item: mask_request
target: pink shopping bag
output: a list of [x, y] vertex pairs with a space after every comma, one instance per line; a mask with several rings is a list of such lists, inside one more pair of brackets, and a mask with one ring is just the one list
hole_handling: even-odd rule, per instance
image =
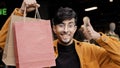
[[35, 19], [37, 20], [35, 21], [36, 20], [32, 21], [28, 21], [24, 22], [24, 21], [15, 22], [13, 25], [14, 41], [15, 53], [16, 67], [19, 68], [41, 68], [46, 67], [55, 66], [55, 59], [53, 45], [52, 31], [51, 30], [50, 20]]

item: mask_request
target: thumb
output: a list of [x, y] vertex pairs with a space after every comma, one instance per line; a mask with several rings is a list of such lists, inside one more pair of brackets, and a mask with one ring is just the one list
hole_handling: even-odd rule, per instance
[[40, 6], [41, 5], [37, 3], [36, 6], [37, 7], [39, 8]]
[[86, 15], [83, 19], [83, 25], [86, 27], [91, 26], [90, 22], [90, 18], [87, 16]]

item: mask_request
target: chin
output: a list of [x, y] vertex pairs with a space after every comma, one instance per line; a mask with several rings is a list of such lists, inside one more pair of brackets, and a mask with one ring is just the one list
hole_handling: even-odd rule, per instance
[[68, 44], [72, 41], [70, 40], [62, 40], [62, 43], [67, 44]]

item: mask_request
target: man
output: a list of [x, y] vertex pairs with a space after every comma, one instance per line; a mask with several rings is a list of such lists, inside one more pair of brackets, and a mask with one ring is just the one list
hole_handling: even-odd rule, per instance
[[[77, 28], [76, 21], [77, 23], [77, 17], [75, 11], [73, 9], [66, 7], [64, 8], [60, 8], [57, 13], [53, 21], [53, 30], [56, 35], [58, 38], [58, 39], [54, 41], [55, 54], [56, 58], [56, 68], [120, 68], [120, 45], [119, 47], [120, 43], [117, 39], [107, 37], [105, 34], [96, 32], [91, 25], [89, 21], [88, 22], [84, 22], [84, 30], [83, 32], [84, 34], [87, 38], [96, 40], [96, 41], [101, 47], [96, 46], [93, 44], [88, 43], [84, 42], [80, 42], [74, 39], [73, 38], [75, 32]], [[24, 9], [20, 9], [23, 8], [27, 5], [27, 11], [29, 8], [31, 12], [31, 7], [34, 8], [35, 8], [36, 4], [37, 4], [35, 0], [25, 0], [21, 8], [13, 12], [13, 14], [20, 15], [23, 13]], [[7, 29], [6, 31], [7, 34]], [[32, 10], [34, 10], [33, 8]], [[7, 26], [5, 27], [7, 28]]]
[[[97, 41], [95, 42], [99, 42], [97, 43], [103, 47], [98, 47], [93, 44], [91, 44], [83, 42], [79, 42], [74, 39], [73, 40], [73, 36], [77, 28], [76, 23], [77, 19], [76, 14], [71, 8], [60, 8], [57, 13], [57, 14], [54, 19], [54, 22], [53, 29], [58, 38], [58, 40], [54, 41], [55, 47], [54, 45], [56, 57], [56, 67], [59, 68], [91, 68], [119, 68], [120, 66], [119, 62], [120, 56], [120, 52], [119, 54], [120, 45], [119, 47], [120, 42], [116, 40], [112, 39], [111, 39], [105, 35], [101, 33], [95, 32], [90, 23], [90, 21], [84, 21], [84, 30], [83, 32], [85, 36], [89, 39], [93, 39]], [[117, 45], [113, 44], [116, 43]], [[113, 47], [116, 46], [115, 48]], [[117, 48], [118, 50], [115, 49]], [[116, 59], [114, 58], [116, 57]], [[116, 53], [116, 56], [115, 55]]]

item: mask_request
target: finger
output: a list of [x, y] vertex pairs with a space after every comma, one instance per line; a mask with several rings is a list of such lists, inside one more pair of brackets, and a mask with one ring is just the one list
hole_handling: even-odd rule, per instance
[[83, 32], [85, 29], [84, 25], [81, 25], [80, 30]]
[[84, 26], [87, 26], [85, 27], [91, 26], [90, 22], [90, 18], [87, 16], [86, 16], [83, 18]]
[[83, 33], [86, 39], [90, 40], [91, 38], [91, 33], [87, 32], [89, 31], [84, 30]]
[[41, 5], [37, 3], [37, 4], [34, 5], [39, 8], [40, 6]]
[[32, 5], [37, 4], [36, 0], [24, 0], [24, 3], [27, 5]]
[[39, 8], [41, 6], [38, 4], [26, 4], [26, 7], [30, 9], [31, 8], [37, 8], [35, 7]]

